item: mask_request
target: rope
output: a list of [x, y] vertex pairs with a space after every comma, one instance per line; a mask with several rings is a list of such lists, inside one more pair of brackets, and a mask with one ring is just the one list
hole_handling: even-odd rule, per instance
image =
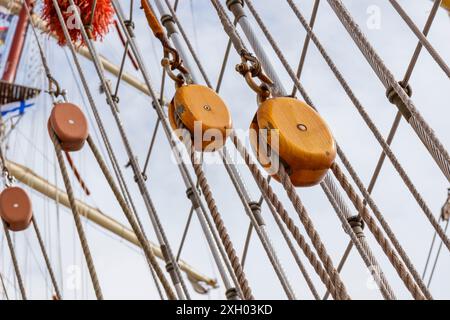
[[[153, 225], [162, 251], [166, 253], [165, 259], [168, 267], [175, 269], [176, 278], [172, 278], [179, 297], [183, 298], [184, 294], [189, 300], [189, 294], [183, 279], [182, 279], [178, 264], [176, 263], [169, 245], [165, 234], [153, 204], [142, 176], [141, 171], [135, 157], [118, 113], [118, 108], [116, 100], [112, 98], [111, 89], [104, 75], [98, 55], [92, 42], [87, 36], [85, 28], [83, 26], [80, 30], [83, 38], [93, 59], [94, 65], [97, 73], [100, 79], [106, 95], [107, 101], [110, 106], [116, 123], [128, 156], [136, 179], [135, 180], [139, 187], [140, 192], [144, 200], [148, 213]], [[59, 6], [56, 0], [52, 0], [62, 28], [67, 39], [69, 39], [67, 27], [62, 16]], [[90, 89], [83, 76], [83, 85], [87, 94], [90, 95]], [[73, 45], [68, 41], [73, 55], [77, 56], [73, 50]], [[95, 104], [91, 104], [92, 109], [96, 109]], [[69, 0], [70, 4], [74, 5], [73, 0]], [[77, 19], [80, 19], [77, 11], [76, 13]], [[80, 75], [82, 72], [81, 67], [79, 69]]]
[[50, 262], [50, 259], [47, 253], [41, 234], [34, 216], [32, 216], [32, 222], [38, 241], [40, 248], [44, 258], [47, 269], [48, 270], [55, 293], [57, 300], [61, 300], [62, 299], [58, 284], [56, 278], [54, 271]]
[[4, 228], [4, 232], [6, 236], [8, 247], [10, 252], [17, 281], [20, 290], [21, 296], [23, 300], [27, 300], [27, 297], [23, 280], [19, 266], [13, 244], [11, 238], [11, 236], [7, 227], [5, 221], [2, 220], [3, 226]]
[[[335, 209], [341, 222], [343, 225], [344, 229], [350, 237], [353, 244], [355, 245], [368, 269], [374, 274], [376, 282], [379, 286], [381, 293], [386, 300], [395, 300], [396, 297], [392, 289], [378, 263], [370, 249], [364, 235], [362, 222], [357, 218], [349, 217], [340, 211], [334, 198], [330, 196], [329, 200]], [[339, 273], [342, 268], [342, 263], [338, 267]], [[326, 184], [324, 188], [328, 188]], [[328, 195], [331, 193], [325, 193]]]
[[[206, 202], [221, 240], [225, 248], [228, 257], [231, 263], [245, 299], [248, 300], [254, 300], [251, 288], [248, 284], [247, 279], [226, 228], [217, 207], [208, 182], [205, 176], [195, 152], [195, 150], [191, 142], [191, 138], [189, 134], [185, 134], [183, 137], [183, 141], [189, 153], [194, 171]], [[176, 117], [177, 124], [180, 129], [183, 126], [180, 119]], [[185, 133], [189, 132], [185, 129], [181, 129]]]
[[450, 79], [450, 69], [443, 59], [427, 39], [425, 35], [424, 35], [413, 21], [407, 14], [404, 10], [398, 3], [397, 1], [393, 0], [388, 0], [394, 8], [399, 14], [406, 23], [417, 37], [420, 43], [425, 47], [436, 62], [446, 74]]
[[61, 172], [70, 204], [79, 238], [83, 252], [89, 272], [96, 296], [98, 300], [102, 300], [103, 298], [102, 292], [99, 283], [95, 268], [89, 247], [87, 241], [83, 226], [82, 225], [79, 212], [76, 205], [72, 187], [65, 163], [62, 155], [62, 151], [60, 143], [55, 133], [52, 131], [51, 137], [55, 150]]
[[415, 299], [423, 300], [425, 298], [414, 280], [405, 268], [405, 267], [395, 252], [391, 247], [387, 239], [383, 236], [382, 232], [376, 224], [375, 220], [370, 216], [369, 212], [339, 167], [334, 163], [331, 168], [337, 179], [345, 191], [372, 233], [379, 244], [394, 267], [407, 288]]
[[[417, 190], [407, 174], [390, 148], [388, 143], [383, 139], [382, 135], [360, 102], [356, 97], [350, 87], [313, 32], [307, 25], [306, 21], [301, 14], [295, 5], [292, 0], [287, 0], [287, 1], [302, 24], [305, 28], [332, 71], [359, 112], [367, 125], [372, 132], [379, 143], [382, 147], [384, 152], [383, 154], [388, 156], [397, 172], [398, 172], [408, 189], [414, 197], [421, 208], [434, 227], [439, 226], [434, 217], [431, 211], [420, 194]], [[411, 272], [424, 291], [426, 288], [417, 272], [410, 269]], [[404, 249], [398, 250], [406, 264], [412, 265], [403, 250]], [[381, 165], [377, 167], [375, 176], [378, 176]], [[374, 180], [371, 180], [371, 183], [369, 187], [370, 192], [374, 184]], [[355, 172], [354, 176], [354, 180], [359, 179]], [[343, 154], [341, 158], [346, 158]], [[429, 293], [426, 296], [431, 297]], [[347, 160], [346, 163], [350, 163]]]
[[278, 199], [271, 186], [269, 185], [267, 179], [262, 174], [251, 158], [250, 153], [244, 148], [242, 143], [234, 133], [229, 136], [246, 163], [258, 186], [266, 200], [268, 202], [272, 203], [277, 213], [292, 235], [306, 256], [324, 284], [335, 299], [341, 298], [340, 297], [334, 285], [331, 281], [327, 273], [323, 268], [321, 263], [317, 258], [302, 235], [292, 219], [289, 216], [282, 203]]
[[89, 135], [87, 139], [88, 144], [104, 175], [125, 215], [141, 245], [148, 262], [149, 262], [149, 267], [154, 270], [164, 289], [167, 295], [170, 300], [175, 300], [176, 298], [169, 284], [157, 262], [156, 258], [146, 238], [143, 234], [132, 213], [129, 207], [122, 196], [99, 151], [91, 137]]
[[448, 181], [450, 181], [450, 157], [447, 151], [418, 111], [411, 100], [401, 86], [396, 82], [394, 77], [388, 68], [384, 64], [382, 60], [368, 41], [341, 1], [339, 0], [328, 0], [328, 2], [336, 14], [339, 19], [364, 55], [369, 63], [384, 85], [388, 89], [392, 89], [397, 95], [406, 108], [404, 115], [408, 121], [436, 162]]

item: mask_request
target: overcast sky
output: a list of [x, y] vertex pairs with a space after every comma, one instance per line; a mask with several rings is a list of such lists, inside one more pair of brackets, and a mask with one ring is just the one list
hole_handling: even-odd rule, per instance
[[[311, 43], [301, 80], [310, 97], [330, 126], [335, 137], [363, 181], [367, 185], [378, 159], [381, 148], [315, 47]], [[326, 1], [321, 1], [315, 29], [318, 37], [382, 133], [386, 136], [397, 112], [385, 97], [385, 89]], [[86, 221], [85, 226], [94, 261], [105, 298], [137, 299], [157, 299], [158, 295], [142, 254], [133, 246]], [[428, 221], [389, 161], [387, 159], [372, 196], [419, 272], [423, 271], [433, 231]], [[56, 205], [31, 190], [34, 212], [41, 228], [57, 274], [64, 283], [63, 295], [67, 298], [95, 298], [69, 210], [61, 208], [61, 234], [58, 240]], [[344, 0], [345, 5], [377, 51], [398, 80], [402, 79], [417, 42], [415, 36], [386, 0]], [[177, 251], [190, 208], [183, 183], [163, 131], [159, 130], [148, 170], [147, 186], [173, 250]], [[42, 94], [33, 110], [28, 111], [12, 134], [9, 142], [8, 157], [31, 168], [54, 184], [56, 163], [46, 128], [51, 103], [47, 95]], [[181, 0], [178, 10], [179, 18], [212, 82], [217, 81], [227, 41], [227, 37], [209, 0]], [[446, 199], [448, 183], [410, 126], [402, 120], [392, 148], [417, 188], [437, 218]], [[446, 147], [450, 146], [449, 121], [449, 79], [424, 49], [411, 78], [415, 105]], [[122, 82], [119, 92], [121, 117], [139, 162], [143, 165], [156, 119], [148, 97]], [[205, 170], [218, 206], [237, 252], [241, 256], [249, 221], [223, 165], [210, 164]], [[305, 35], [305, 31], [284, 0], [259, 0], [254, 3], [293, 68], [297, 65]], [[321, 188], [316, 186], [297, 189], [333, 261], [337, 265], [349, 240]], [[157, 241], [130, 169], [123, 168], [128, 160], [110, 110], [98, 89], [99, 80], [91, 63], [81, 57], [83, 68], [132, 193], [149, 239]], [[30, 298], [50, 298], [50, 284], [34, 233], [31, 228], [25, 232], [14, 234], [18, 257]], [[257, 107], [254, 94], [234, 68], [240, 57], [232, 50], [220, 94], [231, 111], [235, 129], [247, 129]], [[127, 226], [126, 220], [87, 147], [73, 156], [93, 195], [86, 198], [74, 180], [77, 196]], [[286, 299], [285, 295], [258, 238], [253, 235], [245, 268], [249, 283], [257, 299]], [[181, 257], [204, 274], [218, 279], [220, 287], [203, 296], [192, 293], [194, 298], [224, 299], [224, 289], [198, 222], [194, 216]], [[64, 51], [52, 40], [42, 37], [54, 76], [68, 92], [69, 99], [82, 106], [92, 120], [92, 114], [83, 91], [77, 86], [79, 77], [74, 78]], [[143, 14], [136, 4], [134, 12], [137, 41], [149, 70], [154, 88], [159, 92], [161, 77], [160, 59], [163, 51], [148, 28]], [[342, 273], [342, 278], [352, 299], [380, 299], [381, 295], [370, 283], [369, 273], [357, 251], [352, 251]], [[311, 295], [268, 209], [264, 205], [263, 212], [271, 238], [298, 299], [312, 299]], [[430, 41], [446, 62], [450, 62], [449, 17], [446, 11], [440, 9], [429, 36]], [[434, 298], [450, 298], [450, 256], [444, 245], [430, 288]], [[367, 229], [367, 239], [398, 298], [411, 298], [397, 274]], [[28, 84], [35, 82], [32, 75], [39, 67], [35, 45], [28, 45], [25, 51], [18, 82]], [[398, 1], [421, 29], [433, 3], [427, 0], [405, 1]], [[119, 65], [123, 49], [114, 28], [99, 46], [100, 53]], [[245, 9], [284, 86], [290, 91], [292, 82], [246, 8]], [[14, 298], [13, 272], [6, 243], [2, 235], [0, 269], [7, 279], [8, 293]], [[260, 198], [257, 187], [245, 166], [238, 166], [253, 199]], [[301, 224], [279, 183], [273, 185], [297, 226]], [[300, 249], [296, 247], [321, 296], [325, 291], [324, 287]], [[77, 291], [71, 287], [74, 266], [82, 266], [81, 285]], [[314, 0], [295, 1], [304, 15], [309, 18]], [[165, 95], [169, 100], [174, 92], [174, 85], [167, 80]], [[99, 144], [97, 127], [91, 120], [91, 133]], [[126, 71], [141, 77], [127, 60]], [[47, 86], [40, 76], [38, 86]], [[58, 171], [58, 185], [63, 186]], [[125, 9], [130, 1], [122, 1]], [[374, 11], [378, 20], [374, 27]], [[356, 214], [349, 200], [348, 207]]]

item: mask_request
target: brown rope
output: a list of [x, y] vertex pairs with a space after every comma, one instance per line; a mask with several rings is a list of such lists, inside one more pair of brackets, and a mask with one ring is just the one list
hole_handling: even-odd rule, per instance
[[[237, 255], [232, 242], [217, 207], [209, 185], [203, 171], [199, 160], [196, 155], [195, 150], [192, 144], [189, 132], [185, 129], [181, 129], [184, 133], [182, 139], [190, 155], [192, 164], [204, 197], [212, 217], [222, 243], [224, 247], [242, 291], [245, 300], [254, 300], [251, 288], [250, 288], [238, 256]], [[180, 128], [184, 127], [177, 115], [176, 118], [177, 126]]]
[[244, 147], [242, 143], [233, 131], [230, 136], [230, 137], [236, 148], [246, 163], [263, 195], [269, 203], [271, 203], [293, 237], [300, 247], [327, 289], [335, 299], [340, 299], [339, 294], [329, 276], [303, 236], [293, 220], [289, 215], [269, 184], [267, 180], [262, 174], [251, 158], [250, 154]]
[[92, 282], [96, 296], [98, 300], [102, 300], [103, 298], [102, 292], [99, 283], [95, 268], [86, 237], [83, 227], [81, 222], [80, 215], [76, 206], [75, 199], [69, 176], [67, 170], [64, 160], [60, 143], [55, 133], [53, 131], [50, 135], [55, 148], [55, 151], [67, 193], [69, 200], [74, 219], [81, 245]]

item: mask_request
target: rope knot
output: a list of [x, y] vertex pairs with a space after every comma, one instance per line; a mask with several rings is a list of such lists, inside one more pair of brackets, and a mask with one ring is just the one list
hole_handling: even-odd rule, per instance
[[347, 219], [348, 222], [352, 228], [357, 237], [363, 237], [364, 235], [363, 231], [364, 229], [364, 223], [360, 216], [352, 216]]
[[[396, 105], [402, 114], [408, 121], [411, 116], [411, 113], [409, 109], [402, 100], [392, 86], [386, 91], [386, 96], [391, 103]], [[412, 96], [412, 89], [410, 85], [409, 84], [405, 85], [401, 80], [399, 84], [403, 89], [409, 98], [410, 97]]]

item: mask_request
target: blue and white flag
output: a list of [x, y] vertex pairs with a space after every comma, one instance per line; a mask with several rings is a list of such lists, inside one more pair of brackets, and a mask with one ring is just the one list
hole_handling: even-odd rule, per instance
[[21, 115], [23, 115], [28, 108], [32, 107], [35, 103], [29, 100], [28, 101], [24, 100], [20, 101], [19, 101], [7, 104], [0, 107], [2, 117], [7, 115], [10, 114], [14, 116]]

